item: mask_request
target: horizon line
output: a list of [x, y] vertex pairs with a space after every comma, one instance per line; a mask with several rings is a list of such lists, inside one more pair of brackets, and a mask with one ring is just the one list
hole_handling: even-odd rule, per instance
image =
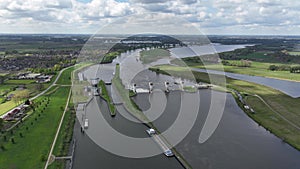
[[[283, 34], [206, 34], [208, 35], [202, 34], [205, 36], [274, 36], [287, 37], [291, 37], [293, 36], [300, 37], [300, 33], [299, 35]], [[89, 33], [0, 33], [0, 36], [5, 35], [89, 35], [87, 36], [97, 35], [97, 34]], [[99, 34], [100, 35], [135, 35], [133, 34]], [[180, 35], [191, 36], [194, 34], [169, 34], [172, 35]], [[147, 34], [146, 32], [145, 34]], [[196, 35], [195, 33], [194, 35]]]

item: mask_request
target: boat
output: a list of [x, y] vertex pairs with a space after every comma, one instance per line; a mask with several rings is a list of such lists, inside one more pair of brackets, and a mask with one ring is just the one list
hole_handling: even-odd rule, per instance
[[208, 89], [210, 86], [209, 85], [201, 84], [196, 84], [195, 87], [199, 89]]
[[150, 135], [148, 136], [153, 136], [151, 135], [156, 134], [156, 131], [154, 129], [150, 128], [151, 129], [147, 129], [146, 132]]
[[164, 154], [168, 157], [174, 156], [173, 152], [169, 149], [165, 151]]
[[89, 124], [89, 123], [88, 119], [85, 119], [84, 124], [84, 128], [87, 129]]

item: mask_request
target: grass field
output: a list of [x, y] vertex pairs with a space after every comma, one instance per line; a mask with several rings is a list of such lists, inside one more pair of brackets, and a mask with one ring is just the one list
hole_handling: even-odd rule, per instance
[[[262, 97], [270, 106], [287, 119], [291, 122], [300, 127], [300, 98], [295, 99], [288, 96], [282, 93], [281, 92], [265, 86], [243, 81], [229, 78], [226, 78], [227, 83], [226, 87], [230, 89], [234, 89], [240, 92], [245, 93], [249, 95], [258, 95]], [[279, 115], [271, 111], [262, 101], [255, 97], [248, 96], [246, 99], [247, 103], [255, 110], [256, 114], [247, 113], [250, 117], [279, 137], [283, 139], [290, 144], [296, 148], [300, 150], [300, 131], [298, 130], [279, 116]], [[186, 68], [170, 66], [165, 65], [163, 66], [158, 66], [159, 72], [164, 73], [164, 71], [169, 72], [175, 71], [177, 75], [185, 75], [183, 72], [187, 70]], [[207, 73], [193, 72], [197, 81], [210, 82]], [[217, 80], [211, 83], [218, 84]], [[218, 75], [215, 75], [215, 79], [218, 79]], [[158, 70], [157, 68], [152, 70]]]
[[[0, 115], [1, 115], [12, 109], [20, 104], [13, 101], [13, 99], [9, 101], [7, 101], [4, 103], [0, 104]], [[43, 84], [41, 89], [39, 90], [38, 91], [36, 86], [39, 84], [28, 84], [24, 86], [29, 90], [29, 95], [30, 97], [35, 95], [42, 91], [43, 90], [45, 90], [48, 85], [44, 84]], [[10, 85], [4, 84], [0, 86], [0, 93], [3, 93], [5, 91], [11, 91], [6, 95], [13, 94], [17, 94], [23, 91], [21, 90], [16, 90], [12, 91], [12, 89], [16, 87], [16, 85]], [[22, 100], [25, 101], [26, 99]]]
[[0, 104], [0, 115], [2, 115], [6, 113], [8, 111], [12, 109], [16, 106], [16, 105], [17, 104], [12, 101], [7, 101], [4, 103]]
[[[68, 156], [70, 144], [72, 143], [73, 130], [75, 122], [76, 117], [76, 113], [73, 107], [72, 103], [69, 103], [69, 107], [68, 110], [65, 115], [60, 132], [57, 139], [56, 144], [54, 148], [53, 153], [56, 157], [67, 156]], [[64, 169], [66, 164], [67, 163], [63, 160], [56, 160], [50, 165], [49, 165], [48, 169]]]
[[300, 51], [292, 51], [288, 52], [290, 55], [295, 56], [300, 56]]
[[152, 49], [150, 50], [144, 50], [140, 52], [140, 59], [144, 64], [148, 64], [152, 62], [157, 61], [157, 60], [170, 57], [170, 52], [168, 50], [162, 49]]
[[0, 95], [2, 95], [6, 92], [12, 91], [15, 87], [18, 87], [15, 85], [7, 85], [1, 84], [0, 87]]
[[35, 83], [35, 80], [27, 79], [21, 79], [19, 80], [9, 80], [5, 81], [5, 84], [18, 85], [24, 84], [24, 85], [28, 84]]
[[[201, 68], [205, 69], [204, 68], [208, 69], [226, 71], [224, 72], [229, 72], [243, 74], [259, 76], [275, 78], [287, 80], [298, 81], [300, 81], [300, 74], [292, 73], [291, 73], [288, 71], [274, 71], [268, 70], [269, 66], [275, 63], [252, 62], [251, 67], [247, 67], [227, 66], [222, 66], [219, 64], [213, 64], [207, 65], [204, 67], [203, 65], [193, 66], [191, 67]], [[275, 65], [281, 65], [276, 63]]]
[[[1, 150], [0, 157], [0, 169], [17, 168], [27, 169], [38, 168], [43, 168], [50, 146], [52, 142], [60, 119], [63, 112], [63, 109], [60, 107], [64, 107], [66, 103], [70, 87], [60, 87], [49, 96], [50, 99], [49, 104], [43, 104], [36, 109], [35, 113], [32, 114], [30, 118], [21, 123], [19, 127], [14, 129], [12, 135], [10, 132], [6, 133], [7, 141], [4, 141], [4, 136], [1, 136], [0, 143], [6, 150]], [[43, 96], [38, 100], [43, 100], [47, 97]], [[11, 138], [14, 138], [15, 143], [12, 143]], [[22, 133], [22, 136], [19, 134]]]
[[63, 72], [60, 77], [56, 83], [56, 84], [63, 85], [71, 85], [71, 74], [74, 70], [74, 67], [70, 67], [65, 70]]

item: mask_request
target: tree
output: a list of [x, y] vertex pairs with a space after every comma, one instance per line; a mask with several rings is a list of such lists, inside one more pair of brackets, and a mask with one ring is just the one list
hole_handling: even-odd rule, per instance
[[11, 141], [14, 145], [15, 143], [15, 142], [14, 138], [11, 138]]
[[293, 73], [300, 73], [300, 66], [293, 66], [292, 68], [291, 66], [290, 72]]
[[54, 71], [58, 71], [61, 70], [61, 65], [57, 64], [55, 64], [53, 68]]
[[40, 83], [39, 83], [35, 85], [35, 88], [39, 91], [41, 91], [43, 89], [44, 85]]
[[15, 94], [12, 99], [13, 99], [13, 101], [17, 104], [19, 104], [22, 100], [27, 99], [28, 99], [30, 94], [29, 95], [29, 90], [25, 89], [27, 90], [23, 90]]
[[0, 120], [0, 131], [4, 125], [4, 121], [1, 117]]
[[270, 65], [268, 69], [272, 71], [278, 70], [278, 66], [274, 65]]

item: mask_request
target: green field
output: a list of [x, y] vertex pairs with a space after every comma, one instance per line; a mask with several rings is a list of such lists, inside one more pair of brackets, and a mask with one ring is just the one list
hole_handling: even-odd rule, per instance
[[16, 106], [16, 105], [17, 104], [12, 101], [7, 101], [4, 103], [0, 104], [0, 115], [2, 115], [6, 113], [8, 111], [12, 109]]
[[[75, 106], [71, 103], [69, 103], [69, 107], [68, 110], [65, 115], [64, 118], [61, 129], [58, 136], [53, 152], [53, 154], [57, 157], [68, 156], [70, 145], [72, 142], [73, 130], [75, 122], [76, 117], [76, 113], [73, 106]], [[65, 168], [66, 162], [63, 160], [57, 160], [48, 166], [48, 169], [61, 169]]]
[[[2, 145], [5, 150], [1, 149], [0, 152], [0, 169], [17, 168], [27, 169], [38, 168], [43, 168], [46, 159], [58, 125], [60, 119], [63, 112], [63, 107], [65, 106], [70, 88], [71, 87], [60, 87], [49, 95], [49, 104], [46, 103], [47, 97], [43, 96], [37, 100], [44, 100], [30, 117], [30, 118], [21, 123], [18, 128], [13, 129], [13, 135], [9, 132], [5, 133], [7, 141], [4, 141], [4, 136], [1, 135], [0, 145]], [[15, 143], [12, 143], [11, 138], [14, 138]], [[21, 138], [20, 133], [23, 133]]]
[[73, 74], [70, 74], [74, 71], [74, 67], [72, 67], [74, 66], [70, 67], [63, 71], [60, 77], [56, 83], [56, 84], [63, 85], [71, 85], [71, 75]]
[[20, 80], [22, 79], [18, 80], [9, 80], [5, 81], [5, 84], [19, 85], [24, 84], [24, 85], [28, 84], [35, 83], [35, 80], [24, 79]]
[[2, 95], [6, 92], [8, 92], [13, 91], [15, 87], [18, 87], [15, 85], [7, 85], [1, 84], [0, 87], [0, 95]]
[[[264, 99], [268, 104], [282, 116], [292, 123], [300, 127], [300, 98], [295, 99], [289, 96], [271, 88], [265, 86], [239, 80], [232, 79], [230, 78], [226, 78], [227, 83], [226, 87], [230, 89], [234, 89], [238, 91], [247, 95], [246, 100], [249, 105], [255, 110], [256, 114], [247, 113], [250, 117], [279, 137], [281, 138], [296, 148], [300, 150], [300, 131], [273, 111], [270, 110], [267, 105], [256, 97], [251, 95], [258, 95]], [[173, 73], [186, 78], [190, 78], [191, 77], [186, 77], [184, 72], [188, 70], [187, 68], [162, 65], [164, 66], [157, 66], [153, 69], [161, 73], [167, 72], [173, 74]], [[213, 82], [210, 81], [207, 73], [193, 72], [195, 77], [198, 82], [202, 81], [203, 82], [211, 83], [219, 85], [216, 79], [220, 78], [219, 75], [212, 75], [215, 77]]]
[[[42, 84], [41, 88], [38, 91], [37, 86], [38, 85], [40, 84], [28, 84], [24, 86], [28, 89], [30, 98], [31, 97], [34, 96], [39, 93], [43, 90], [44, 90], [50, 85], [48, 84]], [[13, 99], [12, 100], [4, 102], [5, 103], [0, 104], [0, 115], [1, 115], [12, 109], [20, 104], [21, 103], [14, 102]], [[0, 85], [0, 93], [4, 94], [2, 93], [5, 91], [10, 91], [7, 94], [7, 95], [12, 94], [17, 94], [23, 91], [24, 90], [14, 90], [14, 91], [12, 90], [18, 86], [9, 84], [2, 84], [4, 85]], [[23, 99], [24, 102], [27, 99]]]
[[144, 64], [148, 64], [156, 61], [160, 59], [166, 58], [170, 57], [170, 52], [168, 50], [162, 49], [152, 49], [150, 50], [144, 50], [140, 52], [140, 59]]
[[300, 51], [292, 51], [288, 52], [290, 55], [295, 56], [300, 56]]
[[[300, 81], [300, 74], [292, 73], [291, 73], [288, 71], [274, 71], [268, 70], [269, 66], [274, 64], [274, 63], [254, 62], [252, 62], [251, 67], [247, 67], [227, 66], [223, 66], [219, 64], [209, 64], [204, 66], [202, 65], [193, 66], [191, 67], [199, 68], [203, 68], [215, 70], [219, 70], [227, 72], [230, 72], [234, 73], [251, 75], [275, 78], [280, 79], [296, 81]], [[277, 63], [274, 65], [282, 65]], [[231, 62], [233, 61], [228, 61]], [[295, 65], [290, 65], [293, 66]]]

